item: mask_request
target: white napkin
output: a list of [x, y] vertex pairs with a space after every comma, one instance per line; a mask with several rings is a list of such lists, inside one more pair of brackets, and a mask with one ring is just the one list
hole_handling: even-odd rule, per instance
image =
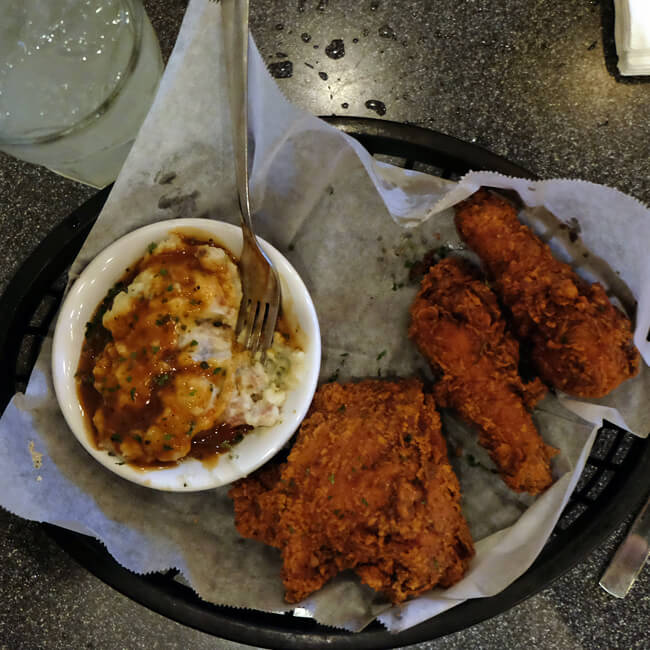
[[618, 67], [622, 75], [645, 75], [650, 74], [650, 0], [614, 0], [615, 8], [615, 40], [618, 57]]

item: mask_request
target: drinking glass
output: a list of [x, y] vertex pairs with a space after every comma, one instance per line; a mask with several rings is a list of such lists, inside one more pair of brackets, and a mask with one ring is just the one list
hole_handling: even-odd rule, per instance
[[99, 188], [115, 180], [153, 100], [163, 68], [159, 44], [140, 0], [0, 0], [1, 13], [0, 26], [0, 150], [21, 159], [45, 166], [62, 175]]

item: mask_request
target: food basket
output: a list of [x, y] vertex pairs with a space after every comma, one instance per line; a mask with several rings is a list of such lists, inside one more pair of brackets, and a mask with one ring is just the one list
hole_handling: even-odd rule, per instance
[[[49, 535], [82, 565], [112, 587], [158, 613], [215, 636], [257, 646], [288, 649], [333, 648], [392, 648], [429, 640], [457, 631], [500, 613], [547, 586], [603, 542], [627, 515], [637, 508], [650, 487], [650, 443], [609, 424], [601, 428], [577, 486], [547, 544], [528, 571], [497, 596], [468, 601], [401, 633], [392, 635], [376, 621], [358, 634], [319, 625], [301, 610], [275, 614], [213, 605], [200, 599], [187, 585], [179, 581], [175, 571], [140, 576], [120, 566], [97, 540], [50, 525], [42, 525]], [[24, 391], [42, 341], [50, 329], [65, 288], [67, 272], [99, 214], [111, 188], [105, 188], [67, 217], [28, 257], [0, 299], [0, 354], [5, 361], [0, 372], [0, 399], [2, 410], [16, 391]], [[424, 128], [372, 119], [328, 117], [324, 120], [359, 140], [373, 156], [390, 163], [454, 180], [470, 170], [490, 170], [513, 176], [533, 176], [523, 168], [476, 146]]]

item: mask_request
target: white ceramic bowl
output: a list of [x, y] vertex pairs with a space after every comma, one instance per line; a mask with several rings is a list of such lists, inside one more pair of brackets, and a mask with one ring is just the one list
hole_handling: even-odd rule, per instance
[[61, 308], [54, 335], [52, 369], [56, 396], [70, 429], [91, 456], [119, 476], [144, 486], [167, 491], [198, 491], [225, 485], [245, 476], [265, 463], [283, 446], [296, 430], [307, 412], [316, 387], [320, 368], [321, 352], [320, 332], [316, 312], [309, 294], [299, 275], [282, 254], [262, 239], [261, 246], [275, 265], [281, 280], [283, 310], [292, 314], [303, 331], [305, 342], [305, 360], [301, 384], [290, 392], [283, 407], [281, 422], [272, 427], [263, 427], [249, 432], [233, 450], [234, 454], [222, 454], [216, 464], [188, 458], [171, 468], [145, 470], [134, 468], [94, 446], [91, 433], [87, 428], [78, 396], [75, 377], [85, 333], [85, 326], [108, 291], [122, 276], [129, 265], [143, 257], [150, 242], [162, 240], [172, 230], [200, 231], [226, 247], [237, 256], [242, 252], [242, 234], [240, 228], [223, 222], [205, 219], [176, 219], [152, 224], [130, 233], [110, 245], [89, 264], [72, 286]]

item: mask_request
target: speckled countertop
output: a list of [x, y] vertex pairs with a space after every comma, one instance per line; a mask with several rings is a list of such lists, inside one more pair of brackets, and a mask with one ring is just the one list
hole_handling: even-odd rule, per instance
[[[277, 81], [288, 97], [314, 113], [377, 117], [366, 105], [370, 99], [385, 104], [385, 119], [424, 126], [483, 146], [544, 177], [577, 177], [614, 186], [650, 204], [650, 132], [648, 118], [650, 79], [621, 79], [615, 74], [612, 1], [562, 0], [529, 1], [457, 0], [252, 0], [252, 30], [264, 58], [281, 73], [292, 75]], [[155, 614], [114, 591], [74, 562], [39, 527], [0, 510], [0, 648], [240, 648], [244, 647], [197, 632]], [[598, 580], [631, 518], [603, 544], [553, 585], [502, 615], [442, 639], [421, 644], [417, 648], [648, 648], [647, 624], [650, 599], [650, 571], [646, 569], [625, 601], [615, 600], [597, 587]], [[0, 283], [2, 289], [37, 243], [75, 207], [91, 196], [94, 190], [0, 154], [0, 235], [5, 247]], [[166, 58], [171, 50], [187, 3], [183, 0], [145, 0], [145, 4]], [[337, 60], [326, 56], [325, 47], [334, 39], [343, 39], [346, 54]]]

